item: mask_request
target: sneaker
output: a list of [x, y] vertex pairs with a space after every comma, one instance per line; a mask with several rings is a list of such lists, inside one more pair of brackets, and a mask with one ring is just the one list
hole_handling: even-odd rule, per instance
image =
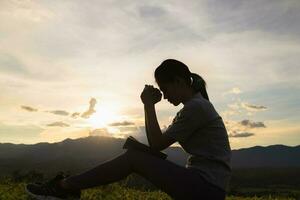
[[64, 199], [73, 200], [79, 200], [81, 195], [81, 191], [79, 190], [67, 190], [62, 188], [58, 185], [59, 181], [67, 177], [61, 173], [57, 175], [52, 179], [44, 183], [32, 183], [28, 184], [25, 186], [25, 190], [28, 194], [36, 199], [41, 200], [66, 200]]

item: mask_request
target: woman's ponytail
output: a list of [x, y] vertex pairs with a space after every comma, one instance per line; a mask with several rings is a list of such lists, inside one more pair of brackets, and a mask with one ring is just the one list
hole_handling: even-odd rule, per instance
[[154, 76], [157, 83], [168, 83], [173, 82], [176, 77], [180, 77], [184, 79], [186, 83], [187, 84], [191, 86], [196, 92], [200, 91], [202, 96], [209, 101], [208, 95], [206, 89], [206, 83], [202, 77], [195, 73], [191, 73], [188, 67], [183, 63], [177, 60], [173, 59], [168, 59], [164, 61], [155, 69]]
[[199, 75], [195, 73], [191, 73], [192, 82], [191, 85], [193, 89], [197, 92], [200, 91], [200, 92], [203, 97], [209, 101], [209, 99], [206, 89], [206, 83], [204, 79]]

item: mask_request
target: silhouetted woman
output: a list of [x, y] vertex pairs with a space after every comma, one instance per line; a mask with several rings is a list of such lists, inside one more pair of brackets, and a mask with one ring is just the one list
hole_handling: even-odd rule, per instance
[[[205, 81], [197, 74], [191, 73], [186, 65], [179, 61], [173, 59], [169, 59], [162, 62], [155, 70], [155, 79], [159, 87], [159, 89], [146, 85], [140, 97], [144, 105], [146, 130], [149, 143], [152, 149], [160, 151], [165, 149], [175, 142], [179, 142], [183, 149], [190, 155], [188, 159], [185, 167], [141, 151], [131, 149], [110, 160], [105, 162], [94, 168], [78, 175], [67, 177], [60, 175], [49, 181], [43, 184], [31, 184], [27, 185], [26, 189], [30, 194], [41, 197], [45, 196], [55, 196], [63, 199], [67, 197], [73, 197], [75, 198], [80, 196], [80, 190], [119, 181], [134, 172], [142, 176], [175, 199], [206, 199], [210, 200], [225, 199], [227, 187], [231, 174], [231, 167], [230, 165], [231, 153], [227, 132], [222, 119], [216, 111], [210, 101], [207, 94]], [[178, 112], [173, 121], [163, 133], [160, 128], [156, 117], [155, 104], [161, 100], [162, 95], [160, 91], [162, 91], [164, 98], [168, 100], [173, 105], [177, 106], [182, 102], [183, 108]]]

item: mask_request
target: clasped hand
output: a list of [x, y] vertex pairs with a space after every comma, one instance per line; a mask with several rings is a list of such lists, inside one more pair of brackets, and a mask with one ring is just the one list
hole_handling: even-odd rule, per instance
[[161, 101], [162, 95], [162, 94], [159, 89], [155, 88], [151, 85], [145, 85], [144, 89], [141, 94], [140, 97], [143, 103], [144, 104], [146, 105], [153, 104], [153, 105], [160, 101]]

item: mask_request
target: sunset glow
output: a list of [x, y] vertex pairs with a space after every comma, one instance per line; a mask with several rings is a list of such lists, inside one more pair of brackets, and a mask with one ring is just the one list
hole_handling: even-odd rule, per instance
[[86, 120], [87, 125], [91, 127], [97, 129], [95, 128], [107, 127], [109, 124], [120, 120], [121, 117], [117, 109], [114, 105], [106, 104], [102, 104], [96, 107], [97, 112], [90, 117], [90, 118]]
[[[92, 3], [88, 1], [9, 1], [0, 1], [0, 142], [22, 143], [51, 142], [93, 135], [134, 136], [146, 140], [144, 121], [144, 107], [139, 97], [146, 83], [157, 87], [154, 78], [154, 70], [164, 59], [173, 58], [184, 62], [192, 72], [200, 75], [206, 80], [208, 97], [226, 124], [232, 149], [260, 145], [269, 145], [281, 143], [287, 145], [298, 145], [300, 141], [300, 100], [300, 69], [299, 65], [300, 45], [300, 30], [299, 1], [263, 1], [258, 4], [251, 1], [187, 1], [96, 1]], [[155, 105], [158, 120], [161, 128], [167, 127], [183, 105], [174, 106], [163, 100]]]

